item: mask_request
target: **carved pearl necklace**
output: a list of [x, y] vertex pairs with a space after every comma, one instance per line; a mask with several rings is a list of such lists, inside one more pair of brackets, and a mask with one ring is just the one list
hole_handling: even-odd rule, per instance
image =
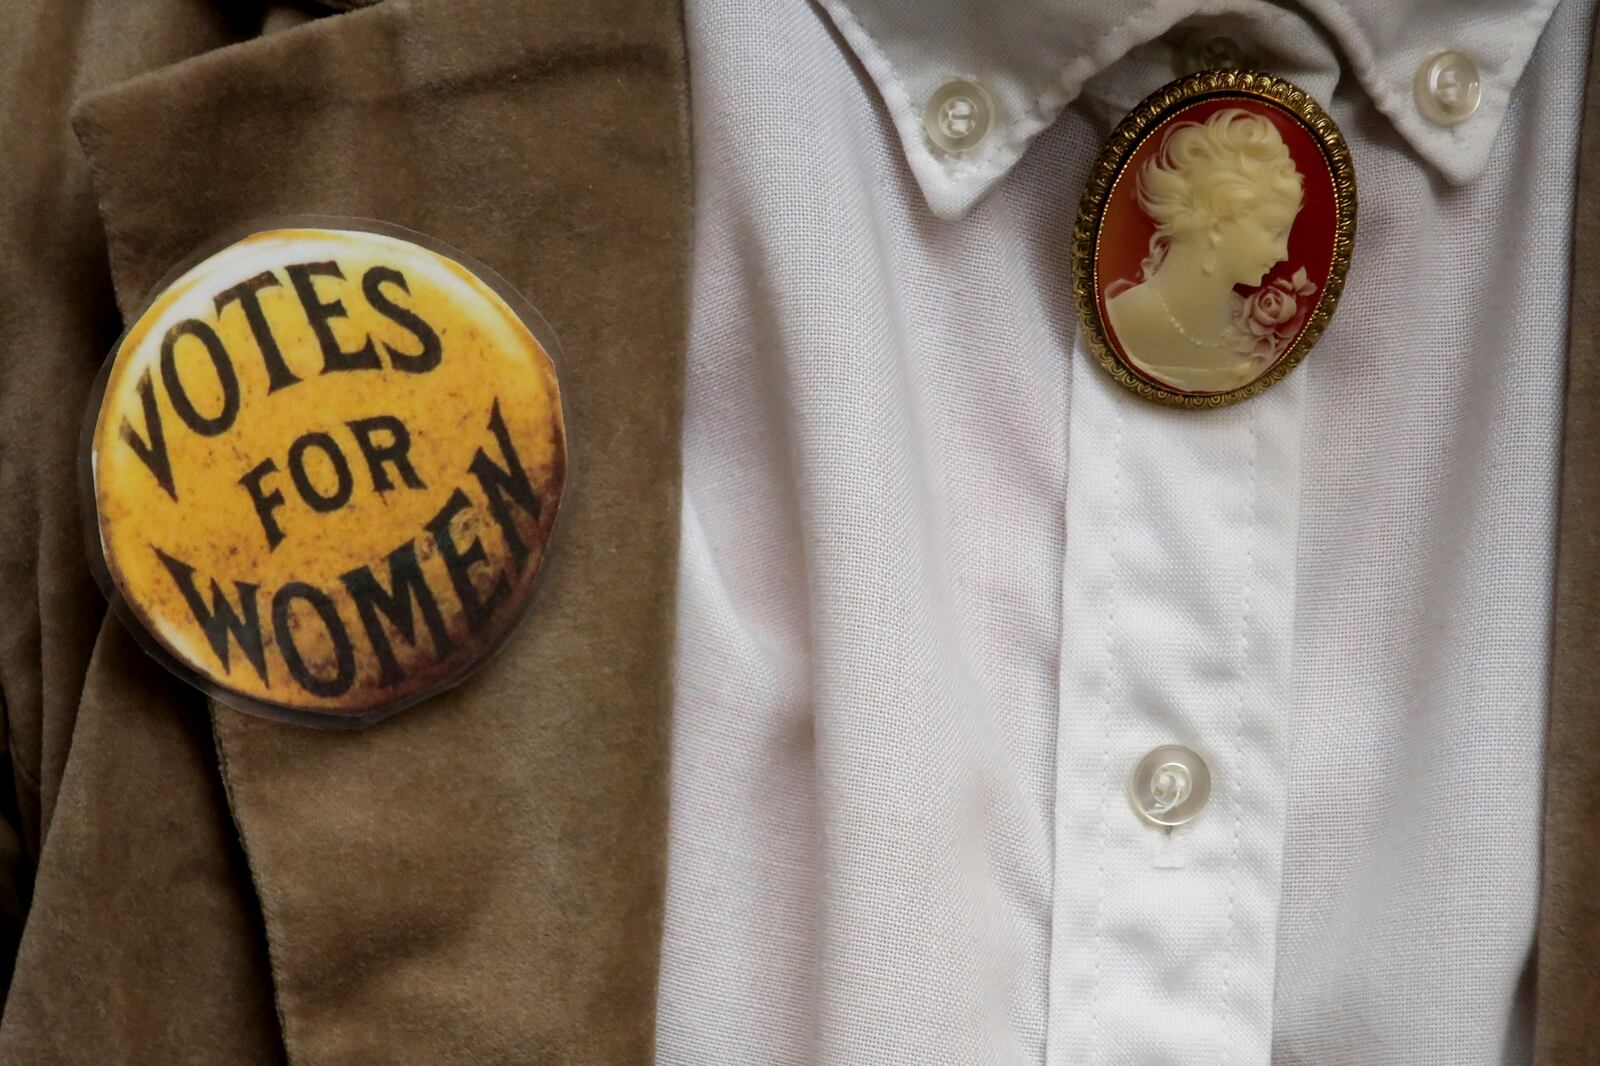
[[1232, 338], [1216, 341], [1210, 341], [1195, 337], [1181, 325], [1158, 289], [1149, 285], [1153, 294], [1162, 307], [1164, 313], [1177, 332], [1190, 343], [1198, 347], [1215, 350], [1238, 349], [1246, 337], [1235, 327], [1230, 325], [1224, 334], [1225, 338], [1228, 331], [1233, 334]]

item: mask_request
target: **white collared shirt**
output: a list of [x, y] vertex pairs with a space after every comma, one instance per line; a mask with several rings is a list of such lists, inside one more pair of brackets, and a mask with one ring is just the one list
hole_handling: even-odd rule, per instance
[[[658, 1029], [659, 1061], [686, 1066], [733, 1064], [1494, 1064], [1527, 1062], [1537, 895], [1555, 500], [1576, 132], [1594, 1], [1396, 0], [823, 0], [688, 0], [698, 222], [688, 372], [670, 855]], [[1192, 35], [1225, 36], [1251, 64], [1296, 81], [1327, 108], [1352, 146], [1361, 203], [1355, 258], [1339, 311], [1306, 362], [1260, 397], [1214, 412], [1163, 409], [1117, 386], [1083, 347], [1069, 293], [1069, 258], [1080, 193], [1105, 136], [1128, 109], [1166, 81]], [[1198, 817], [1168, 833], [1138, 818], [1126, 791], [1129, 770], [1160, 744], [1185, 744], [1206, 758], [1213, 792]], [[941, 155], [922, 130], [927, 99], [957, 77], [983, 84], [997, 107], [986, 144], [959, 160]], [[1459, 127], [1432, 126], [1411, 96], [1417, 67], [1447, 48], [1472, 57], [1482, 77], [1482, 106]]]

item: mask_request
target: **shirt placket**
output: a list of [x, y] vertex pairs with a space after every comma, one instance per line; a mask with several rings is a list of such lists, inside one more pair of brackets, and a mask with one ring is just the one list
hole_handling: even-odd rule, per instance
[[[1143, 401], [1110, 379], [1080, 347], [1074, 354], [1070, 412], [1055, 818], [1056, 834], [1048, 1061], [1052, 1064], [1264, 1064], [1270, 1061], [1273, 987], [1292, 705], [1291, 676], [1304, 369], [1256, 398], [1216, 411], [1174, 410]], [[1129, 773], [1147, 754], [1164, 745], [1183, 745], [1202, 758], [1211, 778], [1209, 798], [1192, 819], [1173, 828], [1143, 819], [1129, 793]]]

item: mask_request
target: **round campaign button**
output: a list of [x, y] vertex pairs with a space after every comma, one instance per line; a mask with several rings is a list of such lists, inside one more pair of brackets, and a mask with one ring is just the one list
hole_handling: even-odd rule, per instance
[[1146, 399], [1182, 407], [1218, 407], [1254, 396], [1284, 377], [1316, 343], [1334, 312], [1349, 267], [1356, 229], [1356, 185], [1349, 149], [1332, 121], [1310, 95], [1281, 78], [1248, 70], [1209, 70], [1174, 81], [1138, 104], [1111, 134], [1084, 191], [1074, 237], [1073, 288], [1086, 346], [1117, 380]]
[[485, 267], [421, 234], [369, 221], [318, 219], [263, 225], [216, 242], [174, 272], [132, 322], [103, 369], [84, 435], [85, 509], [90, 558], [110, 602], [156, 659], [222, 701], [249, 711], [308, 724], [365, 725], [457, 682], [501, 644], [523, 613], [547, 555], [566, 476], [567, 442], [553, 336], [531, 305]]

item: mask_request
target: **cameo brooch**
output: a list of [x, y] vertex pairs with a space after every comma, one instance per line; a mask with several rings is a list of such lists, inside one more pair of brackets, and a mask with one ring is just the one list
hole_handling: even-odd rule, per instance
[[1074, 233], [1073, 290], [1086, 345], [1114, 378], [1146, 399], [1179, 407], [1221, 407], [1256, 395], [1288, 374], [1315, 344], [1334, 313], [1349, 267], [1356, 229], [1356, 182], [1349, 149], [1336, 125], [1308, 93], [1281, 78], [1254, 71], [1216, 70], [1196, 73], [1170, 83], [1142, 101], [1111, 133], [1084, 192]]

